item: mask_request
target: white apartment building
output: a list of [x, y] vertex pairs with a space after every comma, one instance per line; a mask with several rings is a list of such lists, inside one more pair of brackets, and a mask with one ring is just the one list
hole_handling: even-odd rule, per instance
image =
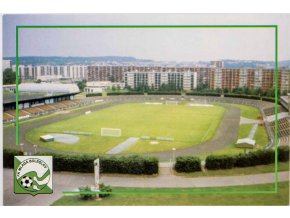
[[255, 90], [257, 88], [263, 87], [262, 86], [263, 70], [261, 69], [256, 69], [255, 71], [254, 82], [254, 86]]
[[84, 90], [87, 93], [102, 93], [104, 91], [113, 87], [123, 89], [125, 88], [125, 83], [120, 82], [102, 81], [94, 81], [92, 82], [87, 82], [85, 87]]
[[281, 77], [281, 78], [280, 82], [281, 80], [280, 91], [282, 92], [287, 91], [289, 94], [290, 90], [290, 70], [281, 70], [281, 72], [279, 72]]
[[[31, 65], [19, 65], [18, 68], [18, 72], [20, 77], [24, 80], [35, 80], [39, 79], [43, 81], [50, 80], [54, 80], [64, 78], [71, 78], [77, 80], [81, 80], [86, 79], [87, 81], [87, 66], [83, 65], [39, 65], [35, 66]], [[15, 71], [16, 70], [16, 66], [14, 64], [11, 68]]]
[[222, 87], [222, 69], [220, 68], [216, 68], [214, 74], [214, 87], [212, 88], [216, 89], [218, 88], [221, 89]]
[[240, 68], [239, 81], [239, 87], [245, 87], [247, 86], [248, 78], [248, 70], [243, 68], [241, 70]]
[[179, 72], [175, 71], [165, 72], [155, 72], [157, 71], [143, 72], [134, 71], [132, 72], [125, 72], [125, 82], [126, 86], [130, 86], [132, 88], [136, 88], [139, 86], [143, 85], [147, 85], [150, 87], [155, 87], [153, 88], [158, 89], [160, 88], [162, 84], [174, 84], [176, 87], [176, 89], [184, 90], [188, 91], [191, 90], [196, 89], [197, 85], [197, 73], [188, 71], [189, 72]]

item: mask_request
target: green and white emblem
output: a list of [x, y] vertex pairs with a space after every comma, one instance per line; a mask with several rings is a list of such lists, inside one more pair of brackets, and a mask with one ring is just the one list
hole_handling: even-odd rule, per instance
[[14, 156], [14, 192], [17, 194], [30, 194], [34, 196], [38, 194], [50, 194], [53, 192], [52, 183], [52, 156]]

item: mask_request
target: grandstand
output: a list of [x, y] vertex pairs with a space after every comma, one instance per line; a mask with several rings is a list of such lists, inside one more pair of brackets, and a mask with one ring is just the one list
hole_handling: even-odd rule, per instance
[[[275, 107], [274, 106], [272, 107], [266, 108], [265, 107], [264, 112], [266, 116], [271, 116], [275, 114]], [[282, 108], [284, 107], [278, 106], [278, 113], [286, 112], [286, 109]]]
[[[45, 105], [41, 105], [30, 108], [20, 109], [19, 112], [19, 119], [22, 119], [37, 116], [54, 112], [61, 110], [65, 110], [71, 108], [78, 107], [94, 103], [94, 100], [88, 99], [79, 99], [77, 100], [68, 100], [60, 102]], [[3, 112], [3, 122], [5, 123], [14, 122], [15, 120], [16, 114], [16, 110], [9, 110]]]
[[[285, 137], [289, 137], [290, 132], [289, 127], [290, 127], [289, 122], [289, 118], [283, 118], [278, 120], [278, 137], [281, 138]], [[271, 122], [270, 121], [270, 125], [273, 132], [275, 131], [275, 121]]]

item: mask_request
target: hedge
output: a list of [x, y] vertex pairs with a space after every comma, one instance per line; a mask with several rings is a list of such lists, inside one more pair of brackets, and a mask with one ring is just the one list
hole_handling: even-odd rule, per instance
[[107, 96], [111, 96], [124, 95], [144, 95], [144, 93], [142, 92], [110, 92], [112, 93], [107, 93]]
[[158, 172], [158, 162], [157, 158], [151, 157], [145, 157], [134, 155], [135, 156], [123, 157], [125, 156], [119, 157], [104, 157], [100, 159], [101, 163], [100, 162], [101, 168], [101, 172], [107, 173], [111, 173], [132, 174], [144, 174], [148, 175], [157, 174]]
[[236, 94], [232, 94], [228, 93], [230, 94], [224, 94], [224, 97], [240, 98], [252, 99], [256, 100], [260, 100], [261, 98], [260, 96], [252, 95], [248, 95]]
[[93, 163], [95, 159], [100, 158], [100, 173], [109, 173], [132, 174], [139, 174], [150, 175], [158, 173], [158, 160], [153, 157], [145, 157], [136, 155], [132, 156], [124, 157], [106, 157], [102, 156], [100, 157], [93, 155], [84, 155], [82, 154], [76, 155], [60, 154], [50, 153], [40, 153], [37, 155], [49, 155], [53, 156], [53, 165], [54, 171], [68, 171], [72, 172], [93, 173], [94, 171], [94, 167]]
[[148, 95], [180, 95], [183, 93], [181, 92], [170, 92], [160, 91], [154, 92], [150, 91], [152, 92], [147, 92]]
[[234, 167], [235, 159], [233, 156], [226, 156], [228, 155], [218, 156], [211, 155], [206, 158], [206, 163], [205, 167], [208, 169], [212, 170], [223, 169], [230, 169]]
[[271, 97], [262, 97], [261, 99], [264, 101], [272, 102], [275, 103], [275, 98]]
[[185, 94], [187, 95], [202, 96], [216, 96], [220, 97], [222, 95], [218, 93], [203, 92], [205, 93], [201, 92], [190, 92]]
[[18, 150], [14, 149], [5, 148], [3, 151], [3, 164], [4, 168], [14, 168], [14, 156], [22, 156], [23, 154], [24, 153]]
[[86, 97], [88, 97], [101, 96], [102, 96], [102, 93], [88, 93], [87, 92]]
[[289, 161], [289, 146], [282, 146], [278, 147], [278, 161], [285, 162]]
[[[275, 150], [269, 149], [265, 150], [259, 150], [251, 152], [244, 154], [240, 154], [232, 156], [225, 156], [227, 155], [220, 156], [216, 156], [212, 155], [207, 157], [206, 160], [206, 168], [209, 169], [213, 170], [222, 169], [228, 169], [236, 167], [247, 167], [259, 165], [264, 165], [268, 164], [275, 163]], [[279, 147], [278, 148], [278, 161], [284, 162], [289, 161], [289, 147], [287, 146], [281, 146]]]
[[183, 172], [187, 173], [190, 172], [201, 171], [201, 162], [199, 158], [198, 157], [190, 156], [181, 156], [176, 158], [176, 162], [174, 166], [175, 171], [178, 172]]
[[267, 149], [269, 150], [259, 150], [254, 152], [250, 152], [245, 154], [240, 154], [235, 156], [236, 161], [235, 162], [235, 167], [246, 167], [259, 165], [263, 165], [273, 163], [275, 162], [275, 151], [273, 150]]

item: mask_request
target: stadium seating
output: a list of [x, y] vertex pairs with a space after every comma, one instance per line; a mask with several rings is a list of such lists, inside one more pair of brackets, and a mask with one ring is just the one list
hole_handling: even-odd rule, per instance
[[[265, 108], [263, 109], [266, 116], [271, 116], [275, 114], [275, 107], [268, 107], [270, 108]], [[279, 106], [278, 107], [278, 113], [285, 112], [287, 111], [283, 108], [284, 107]]]
[[[51, 104], [43, 105], [38, 106], [30, 108], [26, 108], [21, 110], [19, 110], [19, 117], [24, 117], [28, 115], [31, 117], [31, 116], [35, 116], [43, 114], [45, 114], [53, 112], [60, 110], [64, 110], [70, 108], [82, 106], [94, 103], [94, 102], [95, 101], [91, 100], [81, 99], [83, 100], [67, 100]], [[3, 121], [4, 123], [9, 122], [11, 122], [15, 120], [16, 112], [15, 110], [11, 110], [9, 111], [5, 111], [3, 114]]]
[[[283, 118], [278, 120], [278, 137], [283, 144], [287, 144], [287, 141], [289, 144], [290, 127], [290, 123], [288, 118]], [[271, 122], [270, 121], [270, 126], [273, 133], [275, 132], [275, 121]]]

